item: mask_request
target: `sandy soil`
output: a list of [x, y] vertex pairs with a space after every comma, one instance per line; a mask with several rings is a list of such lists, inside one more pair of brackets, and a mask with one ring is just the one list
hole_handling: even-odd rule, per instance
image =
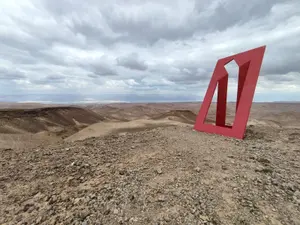
[[102, 122], [94, 124], [70, 136], [65, 139], [67, 141], [73, 141], [82, 140], [93, 137], [101, 137], [106, 136], [112, 134], [127, 132], [134, 132], [138, 131], [147, 130], [159, 127], [174, 126], [188, 126], [184, 123], [170, 120], [160, 119], [162, 120], [141, 119], [137, 119], [139, 120], [135, 120], [127, 122]]
[[[117, 105], [95, 106], [91, 109], [105, 117], [105, 122], [95, 123], [64, 140], [25, 147], [0, 147], [0, 224], [78, 224], [82, 225], [93, 224], [208, 224], [212, 225], [227, 224], [283, 224], [296, 225], [300, 223], [300, 104], [254, 104], [248, 125], [246, 139], [240, 140], [197, 132], [192, 129], [192, 119], [199, 108], [199, 104], [192, 103], [170, 104]], [[115, 122], [120, 116], [123, 123]]]

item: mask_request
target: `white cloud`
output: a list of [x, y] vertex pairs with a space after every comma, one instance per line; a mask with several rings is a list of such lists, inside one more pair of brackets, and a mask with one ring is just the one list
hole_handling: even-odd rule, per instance
[[[300, 48], [300, 4], [299, 0], [265, 1], [255, 0], [249, 4], [236, 0], [191, 1], [179, 0], [161, 0], [141, 1], [137, 0], [100, 2], [95, 0], [88, 0], [83, 5], [81, 0], [63, 0], [59, 2], [50, 0], [30, 0], [18, 1], [0, 1], [0, 88], [1, 100], [23, 101], [35, 99], [42, 101], [56, 101], [60, 99], [67, 101], [86, 101], [83, 99], [130, 101], [171, 99], [192, 100], [201, 100], [205, 92], [216, 62], [220, 58], [263, 45], [267, 45], [266, 51], [256, 93], [256, 99], [276, 100], [284, 96], [291, 98], [300, 97], [299, 61], [300, 55], [296, 50]], [[236, 87], [236, 79], [230, 79], [229, 83], [230, 87]], [[235, 97], [231, 90], [230, 98]]]

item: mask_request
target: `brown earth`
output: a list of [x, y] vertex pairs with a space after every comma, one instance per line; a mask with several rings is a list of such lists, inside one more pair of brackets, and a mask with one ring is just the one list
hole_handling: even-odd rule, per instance
[[192, 112], [188, 110], [172, 110], [166, 113], [161, 113], [161, 114], [156, 116], [152, 116], [152, 119], [157, 120], [166, 119], [173, 120], [181, 122], [190, 124], [194, 124], [196, 119], [197, 115]]
[[83, 140], [92, 137], [101, 137], [106, 136], [112, 134], [116, 134], [124, 132], [133, 132], [156, 128], [158, 127], [177, 126], [186, 126], [186, 124], [179, 122], [176, 121], [177, 118], [175, 118], [175, 121], [163, 119], [158, 120], [154, 120], [140, 119], [127, 122], [102, 122], [94, 124], [70, 136], [65, 139], [67, 141], [72, 141]]
[[0, 111], [0, 133], [35, 133], [43, 131], [47, 131], [52, 128], [61, 127], [65, 127], [77, 125], [89, 125], [104, 119], [104, 118], [93, 112], [86, 109], [79, 108], [73, 107], [54, 107], [50, 108], [26, 109], [9, 109]]
[[[127, 104], [89, 105], [84, 107], [97, 113], [95, 117], [100, 120], [63, 140], [46, 142], [38, 145], [0, 148], [0, 224], [162, 224], [234, 224], [238, 225], [253, 224], [279, 224], [300, 225], [300, 104], [284, 103], [259, 103], [253, 104], [245, 139], [239, 140], [193, 131], [193, 122], [200, 107], [200, 103], [165, 103], [163, 104]], [[234, 104], [229, 104], [229, 121], [234, 115]], [[208, 116], [211, 123], [214, 118], [214, 108]], [[79, 123], [88, 123], [76, 116]], [[32, 136], [32, 143], [40, 132]], [[30, 120], [33, 124], [37, 120]], [[14, 134], [2, 134], [8, 136]]]
[[30, 109], [4, 109], [0, 110], [0, 146], [8, 148], [9, 147], [16, 148], [17, 146], [22, 147], [22, 145], [29, 146], [33, 146], [38, 143], [43, 144], [55, 142], [59, 139], [67, 137], [94, 123], [104, 120], [105, 119], [91, 110], [75, 107], [42, 107], [44, 108]]

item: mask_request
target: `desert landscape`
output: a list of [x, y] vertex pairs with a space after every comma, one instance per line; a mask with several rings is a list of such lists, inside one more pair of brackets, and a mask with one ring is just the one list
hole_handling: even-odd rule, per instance
[[[198, 101], [182, 103], [124, 103], [102, 104], [58, 105], [0, 103], [0, 224], [14, 225], [19, 224], [72, 224], [77, 225], [100, 224], [194, 224], [222, 225], [273, 224], [300, 225], [300, 103], [253, 103], [244, 141], [221, 136], [194, 131], [193, 125], [201, 105]], [[233, 122], [235, 103], [228, 103], [228, 121]], [[213, 104], [207, 119], [207, 123], [213, 123], [216, 114]]]

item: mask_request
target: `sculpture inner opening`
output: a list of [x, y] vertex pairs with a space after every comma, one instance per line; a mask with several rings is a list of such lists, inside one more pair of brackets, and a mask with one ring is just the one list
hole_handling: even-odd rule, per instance
[[232, 126], [236, 114], [237, 104], [238, 85], [239, 73], [239, 67], [235, 60], [232, 60], [224, 66], [228, 74], [228, 81], [226, 109], [226, 117], [225, 124], [229, 126]]

